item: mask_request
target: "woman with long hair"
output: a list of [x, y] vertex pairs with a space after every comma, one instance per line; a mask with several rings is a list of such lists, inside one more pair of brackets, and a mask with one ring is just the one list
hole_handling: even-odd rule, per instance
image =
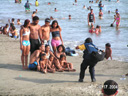
[[61, 30], [60, 26], [59, 26], [57, 21], [55, 19], [52, 23], [50, 30], [50, 31], [52, 34], [52, 39], [51, 43], [54, 53], [56, 53], [56, 48], [60, 45], [62, 44], [63, 46], [63, 42], [61, 34]]
[[[28, 56], [30, 49], [30, 40], [29, 42], [30, 36], [30, 31], [29, 27], [30, 23], [30, 20], [26, 19], [23, 26], [21, 27], [20, 32], [20, 48], [22, 51], [21, 59], [22, 63], [22, 65], [23, 69], [27, 69], [28, 67], [27, 66], [28, 60]], [[24, 64], [25, 64], [25, 65], [24, 66]]]

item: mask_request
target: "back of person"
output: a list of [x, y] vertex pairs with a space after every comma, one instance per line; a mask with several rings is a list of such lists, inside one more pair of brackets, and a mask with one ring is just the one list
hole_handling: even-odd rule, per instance
[[30, 6], [28, 2], [25, 4], [25, 8], [30, 8]]
[[86, 43], [84, 44], [87, 50], [84, 50], [84, 53], [83, 58], [86, 59], [90, 60], [91, 59], [91, 55], [90, 55], [93, 51], [97, 52], [96, 46], [92, 43]]

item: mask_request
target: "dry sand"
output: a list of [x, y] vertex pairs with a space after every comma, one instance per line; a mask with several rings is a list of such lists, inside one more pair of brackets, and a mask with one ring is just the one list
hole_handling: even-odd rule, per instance
[[74, 72], [62, 72], [50, 73], [44, 74], [39, 72], [27, 70], [22, 70], [22, 66], [20, 58], [21, 54], [21, 52], [19, 46], [19, 40], [15, 40], [6, 36], [0, 35], [0, 96], [7, 95], [13, 95], [18, 96], [29, 95], [36, 96], [34, 95], [43, 96], [101, 96], [101, 89], [102, 85], [106, 80], [111, 79], [116, 81], [119, 85], [119, 92], [117, 96], [128, 96], [128, 77], [126, 77], [126, 80], [120, 80], [121, 76], [127, 73], [128, 73], [128, 63], [116, 61], [112, 60], [112, 61], [105, 60], [101, 62], [98, 63], [95, 68], [96, 76], [96, 83], [91, 83], [90, 75], [87, 68], [85, 78], [83, 83], [79, 83], [78, 81], [80, 69], [80, 65], [82, 61], [82, 55], [80, 55], [76, 57], [67, 57], [68, 61], [74, 64], [74, 68], [78, 71]]

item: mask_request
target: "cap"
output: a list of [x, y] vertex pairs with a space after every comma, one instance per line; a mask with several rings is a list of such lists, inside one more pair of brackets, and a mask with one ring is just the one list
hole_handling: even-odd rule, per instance
[[48, 18], [47, 19], [46, 17], [45, 22], [49, 22], [49, 24], [51, 20]]

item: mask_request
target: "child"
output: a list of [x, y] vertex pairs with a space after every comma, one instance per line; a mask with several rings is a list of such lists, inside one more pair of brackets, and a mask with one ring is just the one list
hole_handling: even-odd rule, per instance
[[101, 9], [100, 8], [99, 17], [101, 20], [103, 16], [103, 13]]
[[69, 21], [71, 19], [71, 15], [69, 15]]
[[106, 46], [105, 53], [105, 58], [108, 59], [110, 57], [112, 61], [112, 51], [110, 43], [108, 43], [104, 46]]
[[[65, 70], [65, 71], [75, 71], [77, 70], [73, 69], [73, 64], [72, 63], [68, 63], [66, 60], [66, 56], [62, 54], [61, 56], [60, 54], [60, 60], [59, 58], [60, 64]], [[66, 69], [67, 67], [67, 70]]]
[[20, 20], [21, 19], [17, 19], [17, 25], [21, 25]]
[[55, 67], [53, 63], [54, 57], [51, 55], [50, 55], [47, 67], [48, 67], [47, 71], [48, 70], [53, 73], [55, 72]]
[[48, 60], [46, 58], [46, 54], [44, 53], [41, 54], [40, 67], [40, 71], [44, 73], [47, 73], [47, 66]]
[[98, 35], [101, 31], [101, 27], [98, 25], [97, 24], [95, 31], [96, 34]]
[[91, 22], [91, 29], [89, 31], [90, 33], [94, 33], [95, 32], [94, 29], [95, 29], [93, 24]]

